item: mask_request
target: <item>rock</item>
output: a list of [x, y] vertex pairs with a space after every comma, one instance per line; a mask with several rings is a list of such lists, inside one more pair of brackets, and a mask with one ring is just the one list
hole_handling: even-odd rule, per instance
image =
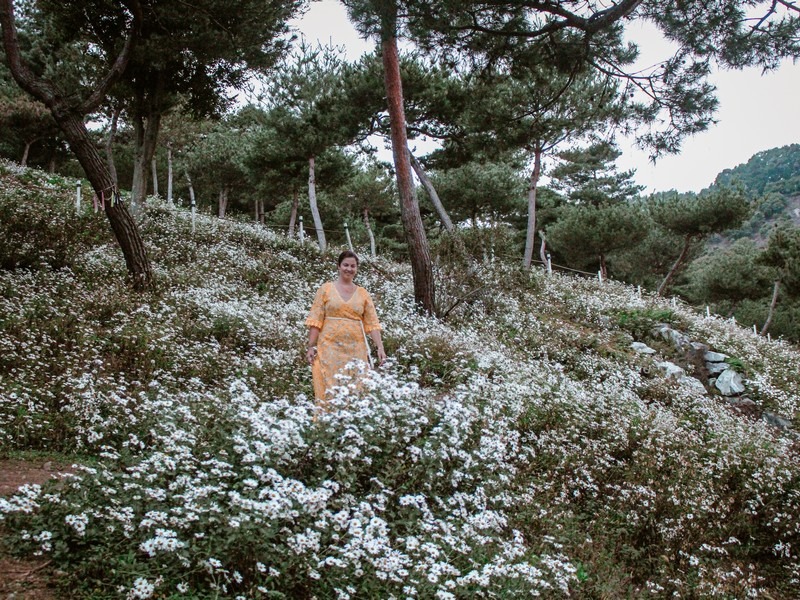
[[691, 346], [692, 350], [696, 352], [700, 352], [704, 353], [708, 351], [709, 349], [708, 345], [705, 344], [700, 342], [691, 342]]
[[656, 363], [656, 366], [663, 371], [668, 379], [681, 380], [685, 375], [685, 370], [680, 366], [667, 361]]
[[714, 384], [723, 396], [736, 396], [741, 394], [745, 391], [745, 387], [741, 375], [734, 370], [729, 368], [722, 372], [717, 379]]
[[642, 342], [633, 342], [630, 347], [635, 351], [642, 354], [654, 354], [656, 351]]
[[724, 362], [726, 358], [728, 358], [726, 354], [711, 351], [707, 351], [704, 355], [704, 359], [708, 362], [715, 363], [719, 363]]
[[657, 334], [667, 341], [673, 344], [677, 349], [681, 350], [690, 346], [691, 340], [684, 334], [671, 328], [669, 325], [663, 324], [659, 324], [654, 329]]
[[769, 424], [783, 430], [790, 429], [792, 425], [792, 421], [773, 413], [765, 411], [762, 415], [762, 419]]
[[701, 381], [691, 376], [685, 375], [679, 380], [681, 384], [686, 386], [692, 389], [695, 393], [703, 395], [708, 395], [708, 391]]
[[726, 371], [729, 367], [728, 363], [711, 362], [707, 362], [706, 367], [711, 375], [716, 375]]
[[758, 418], [761, 411], [754, 401], [746, 397], [742, 397], [740, 398], [725, 398], [728, 405], [741, 414], [744, 415]]

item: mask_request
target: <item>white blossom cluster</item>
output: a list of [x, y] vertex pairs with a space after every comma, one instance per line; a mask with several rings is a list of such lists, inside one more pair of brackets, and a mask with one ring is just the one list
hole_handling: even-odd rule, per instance
[[632, 337], [615, 321], [618, 310], [671, 310], [690, 335], [747, 364], [746, 380], [765, 407], [798, 422], [797, 348], [753, 336], [751, 331], [612, 282], [532, 273], [528, 288], [512, 287], [513, 266], [492, 263], [493, 297], [476, 300], [469, 313], [444, 323], [414, 310], [408, 269], [384, 259], [364, 260], [357, 279], [375, 298], [391, 362], [362, 382], [343, 381], [328, 413], [315, 408], [303, 354], [305, 317], [316, 287], [334, 276], [334, 266], [309, 247], [248, 223], [198, 216], [194, 235], [185, 212], [154, 202], [142, 224], [158, 280], [155, 294], [136, 295], [124, 284], [124, 267], [114, 246], [98, 246], [65, 269], [0, 271], [0, 360], [7, 376], [0, 378], [0, 448], [92, 454], [71, 476], [51, 486], [27, 486], [0, 501], [0, 523], [19, 547], [70, 565], [74, 577], [91, 577], [101, 563], [106, 596], [128, 598], [183, 596], [258, 598], [272, 593], [322, 598], [513, 598], [570, 596], [789, 597], [800, 594], [800, 495], [797, 441], [790, 435], [735, 413], [717, 398], [662, 378], [628, 348]]

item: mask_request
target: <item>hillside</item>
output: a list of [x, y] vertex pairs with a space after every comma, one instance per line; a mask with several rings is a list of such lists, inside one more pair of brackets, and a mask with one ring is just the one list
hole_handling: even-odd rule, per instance
[[[659, 597], [790, 598], [800, 596], [800, 446], [795, 432], [800, 425], [800, 352], [795, 346], [759, 337], [725, 319], [698, 314], [683, 303], [657, 298], [618, 283], [520, 270], [516, 263], [480, 260], [487, 293], [459, 305], [446, 322], [420, 316], [413, 308], [409, 266], [380, 259], [363, 261], [357, 280], [375, 297], [390, 361], [362, 390], [343, 392], [333, 413], [314, 415], [309, 368], [303, 363], [304, 319], [316, 287], [334, 275], [333, 258], [254, 224], [199, 215], [194, 230], [190, 214], [153, 199], [141, 222], [158, 282], [153, 292], [138, 295], [125, 286], [125, 267], [101, 214], [74, 214], [72, 185], [59, 178], [0, 164], [0, 456], [22, 459], [40, 453], [76, 463], [75, 474], [43, 487], [29, 486], [0, 500], [0, 524], [7, 554], [47, 557], [53, 577], [75, 597], [160, 598], [596, 598]], [[749, 402], [700, 392], [708, 373], [651, 331], [659, 322], [721, 354], [744, 376]], [[699, 378], [669, 379], [657, 362], [676, 361]], [[635, 352], [633, 341], [645, 342], [656, 354]]]
[[751, 238], [759, 245], [766, 243], [770, 228], [780, 220], [788, 220], [800, 227], [800, 144], [792, 144], [787, 146], [769, 149], [755, 154], [747, 162], [721, 172], [715, 179], [715, 186], [726, 185], [742, 186], [754, 203], [754, 212], [748, 220], [741, 228], [729, 233], [726, 237], [736, 238], [747, 237]]

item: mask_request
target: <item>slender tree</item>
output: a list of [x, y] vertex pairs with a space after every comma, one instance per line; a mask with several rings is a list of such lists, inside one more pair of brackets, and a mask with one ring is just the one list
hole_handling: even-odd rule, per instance
[[796, 296], [800, 293], [800, 229], [791, 225], [783, 224], [774, 228], [770, 235], [767, 247], [758, 261], [774, 269], [773, 291], [770, 302], [768, 315], [760, 331], [761, 335], [766, 334], [772, 322], [780, 291], [783, 287], [788, 294]]
[[362, 33], [369, 36], [377, 36], [380, 46], [387, 106], [389, 116], [393, 157], [401, 210], [401, 220], [409, 250], [413, 280], [415, 301], [427, 314], [435, 314], [435, 288], [430, 250], [414, 188], [408, 145], [408, 139], [398, 45], [398, 37], [401, 32], [400, 2], [396, 0], [343, 0], [351, 19]]
[[683, 244], [678, 256], [656, 292], [663, 296], [676, 274], [685, 266], [692, 246], [714, 234], [739, 227], [750, 212], [750, 205], [741, 189], [716, 188], [700, 195], [690, 194], [677, 194], [670, 196], [651, 199], [649, 206], [650, 213], [654, 221], [667, 230], [683, 239]]

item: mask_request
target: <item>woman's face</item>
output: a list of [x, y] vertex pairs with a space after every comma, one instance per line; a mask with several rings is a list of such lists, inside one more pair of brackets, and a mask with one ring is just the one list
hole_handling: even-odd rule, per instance
[[355, 258], [351, 257], [346, 257], [341, 263], [338, 268], [339, 277], [346, 280], [351, 280], [355, 277], [358, 268], [358, 264]]

